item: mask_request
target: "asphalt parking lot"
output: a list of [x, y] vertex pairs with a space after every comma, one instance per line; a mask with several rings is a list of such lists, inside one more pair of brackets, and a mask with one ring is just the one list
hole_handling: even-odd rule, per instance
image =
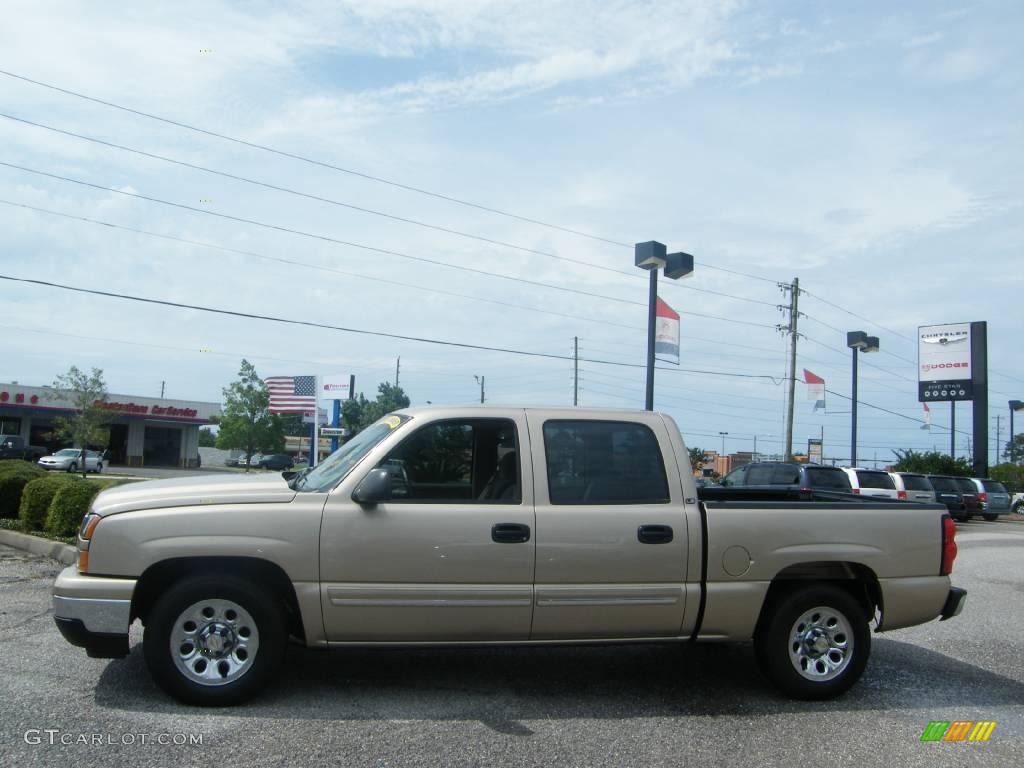
[[[289, 651], [282, 679], [253, 704], [235, 709], [201, 710], [179, 706], [156, 689], [147, 674], [137, 642], [126, 661], [95, 660], [66, 644], [52, 624], [49, 589], [59, 564], [0, 545], [0, 765], [125, 766], [147, 765], [442, 766], [521, 765], [527, 766], [848, 765], [869, 766], [1024, 765], [1024, 523], [970, 523], [960, 526], [955, 582], [970, 591], [967, 607], [958, 619], [873, 637], [873, 654], [863, 680], [838, 701], [816, 704], [781, 700], [758, 675], [747, 646], [634, 646], [530, 649]], [[995, 720], [998, 724], [987, 743], [921, 743], [921, 733], [931, 720]], [[198, 736], [202, 745], [175, 745], [173, 740]], [[82, 733], [91, 744], [74, 743]]]

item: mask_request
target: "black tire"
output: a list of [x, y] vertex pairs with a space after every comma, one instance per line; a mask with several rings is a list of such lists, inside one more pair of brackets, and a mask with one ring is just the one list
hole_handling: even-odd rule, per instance
[[[755, 654], [761, 671], [780, 691], [793, 698], [808, 700], [831, 699], [844, 693], [861, 677], [870, 654], [871, 636], [865, 611], [849, 593], [837, 587], [824, 584], [801, 587], [777, 599], [765, 609], [769, 612], [763, 619], [754, 638]], [[806, 646], [791, 642], [798, 629], [798, 621], [808, 613], [820, 615], [820, 627], [828, 644], [830, 636], [846, 648], [830, 645], [820, 658], [799, 657], [802, 651], [808, 651]], [[829, 628], [828, 623], [836, 616], [846, 624], [845, 632], [841, 623]], [[818, 625], [810, 622], [803, 625], [807, 632], [817, 632]], [[797, 663], [805, 663], [804, 671], [798, 671]], [[843, 659], [839, 664], [834, 663], [836, 655]]]
[[994, 522], [998, 519], [998, 515], [994, 514], [984, 514], [983, 517], [984, 520], [990, 522]]
[[[147, 618], [144, 632], [143, 653], [152, 677], [165, 692], [185, 703], [206, 706], [226, 706], [240, 703], [254, 696], [273, 679], [281, 665], [287, 644], [287, 627], [283, 603], [271, 591], [230, 576], [196, 575], [174, 584], [156, 601]], [[231, 602], [249, 614], [255, 626], [250, 630], [258, 640], [258, 647], [248, 659], [249, 665], [236, 679], [227, 682], [202, 684], [188, 677], [179, 667], [171, 648], [172, 634], [176, 632], [176, 625], [190, 607], [205, 602]], [[203, 659], [216, 657], [192, 655], [196, 665]]]

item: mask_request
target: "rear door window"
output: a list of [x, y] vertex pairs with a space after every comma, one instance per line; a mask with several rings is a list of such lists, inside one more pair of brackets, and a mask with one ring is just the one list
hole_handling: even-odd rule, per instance
[[828, 469], [821, 467], [808, 467], [806, 470], [809, 487], [817, 489], [832, 490], [843, 492], [847, 492], [851, 491], [852, 487], [846, 474], [840, 469]]
[[655, 435], [646, 425], [629, 422], [565, 420], [546, 421], [543, 429], [550, 500], [552, 504], [578, 505], [633, 504], [668, 503], [670, 499], [664, 463]]
[[800, 483], [800, 472], [799, 467], [791, 465], [783, 465], [775, 466], [772, 478], [772, 484], [777, 485], [795, 485]]
[[876, 471], [858, 470], [856, 473], [858, 478], [858, 482], [861, 488], [871, 488], [895, 490], [895, 485], [892, 479], [886, 472]]
[[962, 494], [977, 494], [977, 488], [974, 483], [969, 478], [958, 477], [953, 479]]
[[926, 477], [918, 475], [901, 475], [905, 489], [909, 491], [930, 491], [934, 489]]

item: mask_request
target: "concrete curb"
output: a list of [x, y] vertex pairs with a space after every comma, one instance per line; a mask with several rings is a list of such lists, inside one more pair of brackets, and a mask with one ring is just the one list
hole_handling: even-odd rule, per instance
[[72, 565], [77, 562], [77, 549], [73, 546], [31, 535], [5, 529], [0, 529], [0, 543], [38, 555], [48, 557], [68, 565]]

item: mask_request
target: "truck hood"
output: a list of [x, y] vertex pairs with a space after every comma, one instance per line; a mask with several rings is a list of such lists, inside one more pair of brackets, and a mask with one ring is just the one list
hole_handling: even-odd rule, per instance
[[288, 503], [297, 495], [279, 473], [251, 476], [224, 473], [222, 477], [214, 474], [192, 477], [136, 482], [108, 489], [99, 494], [93, 504], [93, 511], [102, 516], [130, 511], [185, 506], [249, 503]]

